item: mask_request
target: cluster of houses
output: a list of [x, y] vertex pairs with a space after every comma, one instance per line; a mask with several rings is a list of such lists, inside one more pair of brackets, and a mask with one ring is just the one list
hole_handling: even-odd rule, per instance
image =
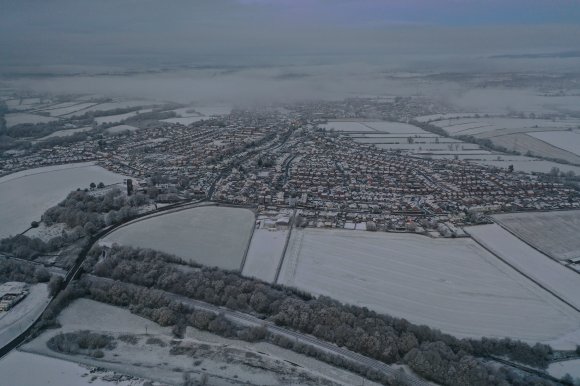
[[491, 212], [573, 208], [579, 205], [577, 200], [569, 200], [571, 191], [560, 184], [542, 182], [536, 176], [485, 167], [458, 160], [423, 159], [378, 149], [371, 145], [354, 142], [352, 138], [316, 129], [317, 112], [332, 113], [339, 118], [377, 114], [381, 117], [387, 110], [399, 114], [417, 114], [421, 104], [414, 99], [386, 98], [385, 100], [357, 99], [334, 103], [324, 102], [294, 106], [292, 111], [284, 113], [277, 111], [253, 112], [235, 111], [231, 114], [186, 126], [179, 124], [165, 124], [115, 136], [87, 140], [0, 160], [0, 173], [50, 164], [97, 160], [107, 169], [137, 179], [137, 190], [154, 192], [159, 202], [168, 202], [190, 197], [206, 197], [217, 201], [263, 208], [262, 210], [300, 209], [307, 225], [312, 226], [374, 230], [437, 231], [442, 234], [460, 236], [454, 225], [483, 220], [483, 214]]

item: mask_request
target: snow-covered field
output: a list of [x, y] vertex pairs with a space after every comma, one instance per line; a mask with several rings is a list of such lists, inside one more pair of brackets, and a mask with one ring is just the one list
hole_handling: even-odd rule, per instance
[[488, 224], [464, 229], [480, 243], [488, 249], [508, 262], [526, 275], [530, 277], [580, 310], [580, 275], [572, 271], [541, 253], [496, 224]]
[[305, 229], [294, 230], [284, 261], [279, 283], [297, 287], [318, 295], [326, 295], [347, 303], [365, 306], [378, 312], [405, 318], [414, 323], [425, 324], [460, 337], [475, 337], [484, 336], [503, 337], [507, 336], [532, 342], [555, 339], [580, 327], [580, 316], [573, 310], [489, 253], [470, 239], [433, 239], [418, 235]]
[[543, 132], [539, 132], [531, 133], [530, 135], [545, 142], [562, 149], [573, 153], [580, 156], [580, 130], [576, 129], [571, 131]]
[[437, 121], [452, 119], [463, 118], [471, 118], [482, 115], [478, 113], [448, 113], [446, 114], [436, 114], [424, 116], [417, 117], [413, 118], [418, 122], [422, 122], [423, 123]]
[[63, 130], [59, 130], [52, 133], [44, 137], [38, 139], [38, 141], [46, 140], [51, 138], [58, 137], [63, 137], [70, 136], [76, 133], [89, 131], [92, 130], [92, 127], [84, 127], [80, 128]]
[[231, 113], [232, 109], [231, 107], [225, 106], [197, 106], [193, 108], [195, 109], [195, 111], [206, 117], [226, 115]]
[[560, 379], [567, 374], [569, 374], [575, 379], [580, 379], [580, 359], [575, 359], [577, 360], [572, 360], [560, 362], [552, 363], [548, 368], [548, 373], [553, 376]]
[[[169, 353], [174, 339], [169, 328], [165, 328], [139, 316], [131, 314], [128, 310], [86, 299], [80, 299], [75, 301], [57, 317], [62, 327], [56, 330], [48, 330], [31, 342], [24, 345], [21, 349], [27, 352], [54, 357], [59, 361], [64, 360], [77, 362], [94, 367], [100, 367], [119, 372], [172, 384], [181, 384], [183, 371], [191, 371], [193, 377], [198, 377], [200, 373], [207, 373], [210, 377], [210, 385], [232, 385], [249, 383], [266, 385], [275, 384], [313, 384], [312, 382], [302, 383], [284, 382], [277, 378], [296, 379], [298, 372], [306, 372], [314, 379], [323, 377], [343, 385], [362, 384], [362, 379], [358, 376], [312, 359], [277, 347], [266, 343], [252, 343], [224, 338], [188, 327], [185, 338], [177, 341], [177, 344], [197, 348], [195, 359], [202, 363], [192, 364], [192, 358], [187, 355], [173, 355]], [[72, 356], [55, 352], [47, 348], [46, 343], [51, 337], [62, 332], [71, 332], [80, 330], [88, 330], [115, 336], [122, 334], [133, 334], [139, 341], [133, 345], [118, 340], [116, 349], [104, 350], [105, 358], [99, 359], [80, 355]], [[156, 338], [164, 344], [161, 346], [145, 342], [152, 337]], [[265, 366], [249, 366], [245, 363], [252, 363]], [[367, 382], [366, 384], [377, 386], [376, 384]]]
[[117, 126], [111, 127], [106, 129], [107, 132], [115, 134], [117, 133], [130, 132], [138, 130], [138, 128], [133, 126], [127, 125], [119, 125]]
[[95, 122], [99, 125], [105, 123], [118, 123], [124, 120], [134, 116], [138, 114], [135, 110], [134, 112], [130, 112], [128, 113], [115, 115], [105, 116], [96, 117], [94, 118]]
[[22, 301], [6, 312], [0, 312], [0, 347], [2, 347], [11, 341], [29, 327], [43, 311], [49, 301], [48, 293], [46, 284], [37, 284], [29, 286], [29, 293]]
[[91, 163], [79, 163], [32, 169], [8, 175], [0, 178], [0, 229], [0, 238], [20, 233], [27, 229], [32, 221], [39, 220], [41, 215], [49, 208], [57, 204], [65, 198], [69, 192], [80, 187], [85, 188], [92, 182], [110, 184], [122, 182], [123, 176], [108, 171]]
[[152, 217], [122, 227], [106, 237], [103, 241], [144, 248], [149, 248], [176, 255], [187, 260], [194, 261], [204, 265], [235, 270], [239, 269], [254, 225], [254, 216], [252, 212], [246, 209], [209, 206], [184, 210]]
[[1, 381], [3, 385], [22, 386], [44, 386], [49, 385], [62, 386], [141, 386], [146, 381], [140, 380], [114, 382], [103, 379], [101, 375], [110, 375], [106, 373], [96, 373], [91, 369], [79, 364], [60, 359], [50, 357], [42, 355], [18, 351], [15, 350], [0, 360], [0, 367]]
[[[547, 161], [536, 158], [516, 155], [491, 153], [487, 154], [479, 154], [474, 152], [469, 154], [457, 154], [457, 158], [479, 164], [502, 168], [507, 168], [511, 165], [513, 165], [515, 171], [528, 172], [534, 172], [549, 173], [555, 166], [564, 172], [573, 171], [576, 175], [580, 175], [580, 167], [572, 165], [556, 163], [557, 162]], [[434, 154], [431, 158], [438, 159], [449, 159], [449, 155], [440, 155]]]
[[375, 121], [363, 121], [359, 122], [355, 121], [330, 121], [326, 124], [320, 126], [327, 129], [334, 129], [338, 131], [365, 132], [370, 132], [385, 133], [398, 134], [413, 135], [417, 134], [421, 135], [429, 133], [420, 128], [409, 124], [397, 122]]
[[546, 130], [567, 130], [570, 128], [575, 128], [580, 124], [580, 120], [575, 119], [565, 120], [527, 119], [519, 118], [492, 117], [490, 118], [468, 118], [450, 119], [433, 122], [433, 124], [443, 129], [451, 135], [472, 135], [476, 136], [485, 133], [501, 131], [493, 134], [506, 134], [523, 133]]
[[[82, 111], [82, 113], [86, 112], [88, 108], [95, 106], [98, 103], [91, 102], [81, 103], [75, 102], [74, 104], [66, 106], [55, 108], [54, 106], [48, 109], [43, 110], [53, 116], [75, 115], [73, 114]], [[80, 115], [82, 114], [77, 114]]]
[[121, 333], [130, 331], [136, 334], [143, 334], [147, 333], [155, 335], [160, 334], [171, 334], [171, 327], [163, 327], [152, 321], [131, 313], [128, 310], [88, 299], [81, 299], [75, 301], [58, 315], [58, 319], [62, 326], [63, 331], [67, 332], [88, 329], [94, 331], [98, 331], [116, 333]]
[[[521, 134], [511, 134], [491, 137], [489, 138], [493, 143], [494, 145], [503, 147], [509, 150], [518, 152], [521, 154], [529, 154], [535, 156], [565, 160], [568, 162], [576, 164], [580, 164], [580, 156], [576, 155], [576, 154], [555, 146], [536, 138], [528, 134]], [[560, 132], [554, 132], [555, 134]]]
[[242, 272], [244, 276], [254, 277], [272, 283], [275, 279], [276, 273], [284, 247], [288, 232], [287, 230], [279, 230], [255, 229], [250, 246]]
[[184, 125], [188, 125], [209, 118], [207, 117], [192, 116], [192, 117], [172, 118], [161, 120], [162, 122], [175, 123], [181, 124]]
[[6, 125], [9, 128], [16, 125], [21, 124], [28, 124], [45, 123], [54, 121], [58, 120], [58, 118], [26, 113], [12, 113], [5, 115]]
[[536, 212], [526, 213], [503, 214], [494, 216], [494, 219], [504, 227], [521, 239], [555, 259], [562, 260], [580, 257], [580, 216], [580, 210], [572, 210], [570, 211]]
[[465, 135], [473, 136], [480, 139], [490, 139], [494, 145], [524, 154], [530, 153], [535, 156], [562, 159], [575, 164], [580, 164], [580, 158], [578, 153], [580, 148], [580, 134], [576, 135], [576, 131], [569, 131], [580, 127], [580, 119], [550, 120], [542, 119], [496, 117], [478, 118], [465, 118], [443, 119], [430, 122], [443, 129], [449, 134], [454, 136]]

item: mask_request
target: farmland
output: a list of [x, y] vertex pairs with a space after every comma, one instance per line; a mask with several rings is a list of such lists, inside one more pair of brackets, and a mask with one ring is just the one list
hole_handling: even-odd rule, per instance
[[[114, 384], [109, 381], [102, 378], [101, 375], [111, 375], [111, 372], [104, 372], [104, 374], [100, 374], [93, 368], [89, 368], [79, 364], [61, 359], [53, 358], [42, 355], [18, 351], [13, 351], [5, 357], [0, 360], [0, 373], [3, 374], [2, 381], [9, 385], [43, 386], [47, 385], [74, 386], [87, 384], [93, 386], [110, 386]], [[143, 384], [143, 380], [139, 381], [135, 380], [131, 381], [127, 380], [113, 383], [117, 386], [137, 386]]]
[[[555, 167], [564, 172], [573, 172], [578, 176], [580, 173], [580, 167], [574, 165], [557, 163], [552, 161], [548, 161], [536, 158], [518, 155], [506, 154], [501, 154], [488, 152], [487, 154], [458, 154], [456, 158], [476, 163], [501, 168], [507, 168], [512, 165], [515, 171], [528, 172], [526, 173], [535, 172], [548, 173]], [[431, 156], [434, 159], [448, 159], [449, 155], [442, 155], [436, 154]]]
[[[493, 143], [494, 145], [503, 147], [511, 151], [515, 151], [521, 154], [527, 154], [539, 157], [549, 158], [561, 160], [575, 164], [580, 166], [580, 156], [552, 145], [528, 134], [509, 134], [489, 138]], [[550, 134], [553, 135], [559, 133], [558, 131]]]
[[532, 136], [538, 139], [548, 143], [554, 146], [573, 153], [580, 156], [580, 130], [573, 130], [571, 131], [545, 132], [539, 132], [531, 133]]
[[4, 237], [22, 232], [27, 229], [32, 221], [39, 220], [40, 216], [48, 209], [63, 200], [69, 192], [78, 188], [88, 188], [90, 182], [110, 184], [122, 182], [123, 176], [108, 171], [91, 163], [79, 163], [60, 166], [32, 169], [8, 175], [0, 178], [0, 216], [3, 220], [0, 224], [0, 237]]
[[138, 114], [136, 111], [132, 112], [121, 114], [107, 116], [103, 116], [97, 117], [94, 119], [97, 124], [100, 125], [104, 123], [118, 123], [124, 120], [134, 116]]
[[84, 127], [80, 128], [63, 130], [59, 130], [52, 133], [44, 137], [38, 139], [38, 141], [46, 140], [51, 138], [60, 137], [65, 137], [70, 136], [74, 134], [82, 132], [86, 132], [92, 130], [92, 127]]
[[111, 127], [105, 130], [110, 133], [113, 134], [117, 134], [126, 132], [130, 132], [138, 130], [138, 128], [133, 126], [127, 125], [116, 125], [118, 126]]
[[372, 144], [381, 149], [400, 152], [420, 156], [430, 157], [436, 155], [443, 158], [452, 159], [461, 155], [466, 156], [489, 155], [489, 151], [481, 149], [479, 145], [468, 143], [455, 139], [442, 137], [436, 134], [425, 131], [419, 127], [404, 123], [397, 122], [377, 121], [331, 121], [321, 127], [328, 129], [333, 129], [349, 136], [356, 142], [366, 144]]
[[244, 276], [254, 277], [271, 283], [275, 280], [276, 272], [284, 247], [288, 231], [277, 230], [279, 231], [272, 231], [265, 229], [255, 229], [246, 260], [242, 272]]
[[488, 250], [502, 258], [521, 272], [532, 279], [537, 283], [566, 301], [572, 306], [580, 310], [580, 275], [559, 264], [533, 248], [496, 224], [491, 224], [466, 228], [466, 231]]
[[437, 126], [443, 129], [451, 135], [473, 135], [471, 136], [486, 135], [484, 137], [539, 131], [558, 130], [566, 130], [576, 127], [580, 124], [580, 120], [557, 120], [535, 119], [492, 117], [490, 118], [463, 118], [443, 120], [432, 122]]
[[28, 124], [45, 123], [55, 121], [59, 119], [57, 118], [44, 116], [40, 115], [24, 113], [12, 113], [5, 116], [7, 127], [11, 127], [20, 124]]
[[[460, 337], [490, 336], [495, 337], [507, 336], [529, 341], [544, 341], [554, 339], [580, 327], [580, 318], [573, 310], [537, 286], [469, 239], [442, 240], [407, 234], [393, 234], [347, 231], [328, 231], [307, 229], [294, 231], [283, 264], [279, 283], [300, 288], [318, 295], [327, 295], [347, 303], [365, 306], [378, 312], [405, 318], [414, 323], [425, 324]], [[512, 309], [517, 306], [519, 311], [516, 315]]]
[[[249, 343], [238, 340], [223, 338], [216, 335], [188, 327], [184, 338], [170, 344], [173, 338], [170, 327], [162, 327], [125, 309], [86, 299], [80, 299], [75, 301], [57, 317], [61, 326], [58, 330], [49, 330], [22, 348], [24, 357], [40, 355], [48, 357], [57, 367], [59, 363], [67, 364], [74, 369], [74, 361], [92, 367], [99, 367], [125, 374], [130, 374], [147, 379], [160, 381], [164, 384], [182, 384], [183, 371], [191, 371], [193, 377], [198, 377], [202, 373], [208, 374], [213, 384], [225, 385], [252, 384], [276, 385], [309, 384], [321, 384], [319, 377], [332, 380], [334, 385], [346, 385], [359, 384], [362, 380], [359, 376], [312, 359], [266, 343]], [[87, 330], [115, 337], [131, 335], [135, 338], [133, 344], [117, 339], [115, 348], [111, 350], [104, 350], [104, 358], [97, 359], [82, 355], [70, 355], [53, 351], [47, 347], [46, 342], [52, 337], [60, 333], [73, 332], [81, 330]], [[171, 350], [176, 344], [196, 350], [195, 358], [200, 363], [193, 365], [191, 356], [177, 354]], [[370, 385], [378, 385], [370, 381]]]
[[199, 264], [235, 270], [239, 269], [254, 225], [254, 216], [252, 212], [246, 209], [218, 207], [211, 206], [188, 209], [177, 212], [146, 218], [123, 227], [106, 237], [104, 241], [118, 244], [159, 250]]
[[22, 301], [6, 312], [0, 312], [0, 348], [7, 344], [24, 330], [30, 326], [41, 314], [49, 301], [48, 293], [46, 284], [37, 284], [29, 287], [29, 293]]
[[512, 233], [529, 244], [540, 250], [547, 255], [558, 260], [566, 260], [571, 258], [580, 257], [580, 239], [578, 236], [580, 233], [580, 211], [575, 210], [571, 211], [544, 212], [524, 213], [505, 214], [493, 216], [495, 220]]
[[192, 116], [191, 117], [171, 118], [165, 119], [161, 121], [163, 122], [172, 123], [176, 123], [184, 125], [188, 125], [192, 123], [207, 119], [206, 117]]
[[414, 135], [429, 134], [429, 133], [416, 126], [398, 122], [376, 121], [331, 121], [321, 127], [323, 127], [329, 130], [332, 129], [342, 132], [372, 132], [390, 134]]
[[444, 130], [451, 136], [470, 136], [480, 139], [489, 139], [494, 145], [523, 154], [528, 154], [545, 158], [559, 159], [575, 164], [580, 165], [580, 157], [577, 153], [580, 135], [571, 130], [577, 128], [580, 124], [579, 119], [565, 119], [557, 120], [496, 117], [470, 117], [466, 118], [458, 118], [435, 120], [430, 123]]

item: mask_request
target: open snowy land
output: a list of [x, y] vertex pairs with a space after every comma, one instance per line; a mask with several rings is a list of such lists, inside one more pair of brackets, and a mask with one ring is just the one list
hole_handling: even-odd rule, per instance
[[576, 119], [556, 120], [495, 117], [444, 119], [430, 122], [443, 129], [450, 135], [455, 136], [466, 135], [481, 139], [488, 139], [495, 145], [524, 154], [530, 154], [542, 157], [561, 159], [574, 164], [580, 164], [580, 157], [578, 153], [578, 147], [580, 135], [574, 136], [575, 132], [570, 130], [578, 128], [580, 124], [580, 120]]
[[567, 130], [571, 128], [576, 128], [580, 123], [579, 119], [563, 120], [529, 119], [518, 118], [493, 117], [489, 118], [465, 118], [442, 120], [431, 123], [443, 129], [451, 135], [466, 135], [477, 136], [487, 134], [481, 138], [487, 138], [493, 136], [540, 131], [559, 130]]
[[347, 303], [368, 307], [378, 312], [405, 318], [414, 323], [425, 324], [460, 337], [510, 337], [532, 342], [551, 340], [580, 328], [580, 315], [555, 297], [509, 267], [470, 239], [433, 239], [420, 235], [363, 232], [340, 230], [307, 230], [294, 230], [284, 261], [278, 283], [300, 288], [317, 295], [326, 295]]
[[548, 373], [553, 376], [560, 379], [567, 374], [569, 374], [575, 379], [580, 379], [580, 359], [575, 359], [577, 360], [572, 360], [560, 362], [552, 363], [548, 368]]
[[46, 284], [38, 284], [29, 286], [29, 294], [20, 302], [7, 312], [0, 312], [0, 347], [3, 347], [19, 335], [30, 326], [43, 311], [49, 302], [48, 292]]
[[558, 260], [564, 260], [580, 257], [580, 215], [580, 210], [573, 210], [569, 211], [537, 212], [523, 213], [503, 214], [493, 216], [495, 220], [525, 242], [540, 250], [547, 255]]
[[122, 227], [106, 237], [103, 241], [144, 248], [149, 248], [175, 255], [187, 260], [210, 266], [215, 266], [226, 269], [239, 270], [254, 224], [254, 214], [246, 209], [209, 206], [183, 210], [176, 212], [149, 217]]
[[576, 130], [567, 131], [549, 132], [539, 132], [531, 133], [530, 135], [538, 139], [548, 143], [554, 146], [573, 153], [580, 156], [580, 130], [576, 129]]
[[178, 124], [187, 125], [203, 120], [208, 119], [208, 117], [190, 116], [192, 117], [171, 118], [161, 120], [161, 122], [174, 123]]
[[84, 132], [92, 130], [92, 127], [83, 127], [81, 128], [72, 129], [60, 130], [56, 131], [44, 137], [38, 139], [37, 141], [41, 141], [57, 137], [65, 137], [70, 136], [77, 133]]
[[58, 386], [140, 386], [144, 384], [146, 380], [108, 381], [106, 377], [114, 374], [108, 371], [97, 371], [92, 367], [88, 367], [72, 362], [43, 355], [14, 350], [0, 360], [0, 374], [2, 374], [2, 382], [7, 385], [40, 386], [52, 385]]
[[242, 272], [244, 276], [254, 277], [264, 281], [272, 283], [275, 279], [277, 268], [281, 258], [288, 232], [287, 230], [279, 230], [255, 229]]
[[431, 134], [418, 127], [409, 124], [397, 122], [377, 121], [330, 121], [326, 124], [320, 126], [328, 130], [332, 129], [343, 132], [369, 132], [397, 134], [412, 135], [418, 135]]
[[[474, 152], [470, 154], [460, 154], [454, 155], [459, 159], [468, 161], [479, 164], [506, 169], [510, 166], [513, 165], [515, 171], [528, 172], [534, 172], [549, 173], [555, 167], [564, 172], [573, 171], [576, 175], [580, 175], [580, 167], [567, 164], [562, 164], [550, 161], [529, 157], [517, 155], [493, 153], [485, 154], [479, 154]], [[449, 159], [449, 155], [443, 155], [435, 154], [431, 156], [434, 159]]]
[[68, 106], [58, 107], [51, 107], [42, 111], [48, 112], [51, 116], [56, 117], [68, 115], [73, 115], [78, 112], [78, 115], [82, 115], [87, 109], [98, 104], [90, 101], [85, 103], [81, 102], [76, 102], [73, 104]]
[[118, 123], [123, 121], [124, 120], [134, 116], [138, 114], [139, 113], [135, 111], [127, 113], [114, 115], [104, 116], [95, 117], [94, 119], [97, 124], [100, 125], [104, 123]]
[[226, 115], [231, 113], [232, 109], [231, 107], [227, 106], [196, 106], [195, 105], [194, 110], [203, 116], [208, 117]]
[[[201, 374], [208, 374], [211, 385], [237, 385], [246, 383], [266, 385], [313, 385], [320, 384], [321, 377], [335, 385], [350, 385], [362, 383], [362, 378], [351, 373], [266, 343], [252, 343], [224, 338], [188, 327], [185, 338], [175, 340], [169, 327], [161, 327], [148, 320], [133, 314], [125, 309], [86, 299], [77, 299], [57, 317], [62, 328], [46, 331], [33, 341], [23, 346], [22, 350], [95, 367], [100, 367], [121, 373], [172, 384], [181, 384], [184, 371], [189, 371], [194, 379], [198, 379]], [[103, 351], [105, 356], [100, 359], [82, 355], [67, 355], [50, 350], [45, 344], [50, 338], [62, 332], [74, 332], [81, 330], [88, 330], [116, 337], [125, 334], [132, 334], [137, 339], [134, 344], [117, 340], [115, 349]], [[174, 344], [195, 349], [195, 356], [169, 354]], [[148, 343], [149, 338], [155, 339], [155, 343]]]
[[0, 230], [0, 238], [20, 233], [27, 229], [32, 221], [37, 221], [46, 210], [62, 201], [70, 192], [79, 188], [87, 188], [91, 182], [109, 184], [119, 183], [123, 181], [123, 176], [108, 171], [91, 163], [79, 163], [32, 169], [8, 175], [0, 178]]
[[[555, 146], [547, 142], [545, 142], [529, 134], [521, 134], [511, 134], [492, 137], [488, 138], [494, 145], [503, 147], [511, 151], [515, 151], [521, 154], [526, 154], [534, 156], [563, 160], [576, 165], [580, 165], [580, 156], [574, 153]], [[554, 132], [555, 134], [560, 132]]]
[[125, 132], [130, 132], [138, 130], [138, 128], [133, 126], [127, 125], [118, 125], [106, 129], [106, 131], [112, 134], [124, 133]]
[[21, 124], [32, 124], [52, 122], [58, 120], [58, 118], [26, 113], [13, 113], [5, 115], [6, 125], [9, 128], [16, 125]]
[[580, 275], [546, 256], [496, 224], [489, 224], [465, 228], [465, 230], [483, 246], [509, 263], [521, 272], [557, 295], [576, 308], [580, 310]]

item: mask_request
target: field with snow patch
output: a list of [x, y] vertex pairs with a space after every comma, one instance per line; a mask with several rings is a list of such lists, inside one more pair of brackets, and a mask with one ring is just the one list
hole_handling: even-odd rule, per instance
[[495, 220], [512, 233], [529, 244], [540, 250], [547, 255], [558, 260], [564, 260], [580, 257], [580, 215], [580, 210], [573, 210], [569, 211], [537, 212], [501, 214], [493, 216]]
[[203, 120], [208, 119], [208, 117], [190, 116], [192, 117], [171, 118], [161, 120], [161, 122], [175, 123], [178, 124], [187, 125]]
[[123, 181], [123, 176], [108, 171], [91, 163], [80, 163], [32, 169], [8, 175], [0, 178], [0, 233], [0, 238], [20, 233], [27, 229], [32, 221], [39, 220], [44, 211], [57, 204], [65, 198], [74, 189], [88, 187], [91, 182], [108, 184], [119, 183]]
[[[243, 384], [280, 385], [321, 385], [320, 377], [330, 379], [340, 385], [362, 384], [362, 380], [359, 376], [312, 359], [266, 343], [252, 343], [224, 338], [188, 327], [184, 339], [171, 343], [174, 339], [170, 328], [160, 326], [125, 309], [86, 299], [77, 299], [57, 317], [62, 328], [44, 331], [39, 337], [21, 347], [24, 351], [56, 358], [55, 367], [62, 360], [80, 363], [93, 367], [100, 367], [123, 374], [128, 374], [169, 384], [182, 384], [183, 371], [189, 370], [194, 378], [203, 373], [209, 374], [209, 384], [226, 386]], [[101, 360], [82, 355], [69, 355], [52, 351], [46, 346], [46, 342], [53, 336], [62, 332], [72, 332], [81, 330], [88, 330], [116, 337], [122, 334], [132, 334], [137, 340], [132, 344], [117, 340], [115, 349], [103, 350], [104, 356]], [[192, 358], [188, 355], [171, 354], [170, 350], [176, 344], [196, 349], [195, 360], [201, 363], [192, 364]], [[155, 338], [160, 344], [147, 343], [148, 338]], [[379, 386], [375, 383], [367, 382], [366, 385]]]
[[451, 135], [470, 135], [475, 136], [487, 134], [481, 138], [492, 136], [539, 131], [558, 130], [566, 130], [577, 127], [580, 123], [578, 119], [562, 120], [530, 119], [520, 118], [497, 117], [492, 117], [488, 118], [463, 118], [442, 120], [431, 123], [443, 129]]
[[189, 209], [147, 218], [124, 226], [106, 237], [103, 241], [144, 248], [149, 248], [175, 255], [187, 260], [210, 266], [216, 266], [224, 269], [239, 270], [254, 224], [254, 214], [246, 209], [209, 206]]
[[70, 136], [77, 133], [84, 132], [92, 130], [92, 127], [84, 127], [80, 128], [72, 129], [60, 130], [56, 131], [44, 137], [38, 139], [37, 141], [47, 140], [48, 139], [58, 137], [65, 137]]
[[465, 228], [465, 230], [481, 244], [519, 270], [578, 309], [580, 309], [580, 274], [576, 273], [551, 259], [525, 243], [495, 223]]
[[83, 103], [75, 102], [67, 106], [61, 106], [53, 107], [42, 110], [54, 117], [69, 115], [73, 115], [78, 112], [80, 113], [77, 115], [83, 115], [79, 112], [83, 111], [83, 114], [89, 108], [98, 104], [93, 102], [89, 102]]
[[284, 247], [288, 232], [287, 230], [279, 230], [257, 229], [254, 232], [244, 266], [242, 272], [243, 276], [254, 277], [264, 281], [272, 283], [275, 279], [277, 268], [279, 264]]
[[531, 133], [530, 135], [549, 144], [562, 149], [573, 153], [580, 156], [580, 130], [576, 129], [571, 131], [543, 132], [539, 132]]
[[11, 113], [5, 115], [6, 125], [9, 128], [19, 124], [29, 124], [46, 123], [58, 120], [58, 118], [26, 113]]
[[91, 368], [69, 361], [31, 353], [14, 350], [0, 360], [0, 374], [2, 374], [2, 382], [7, 385], [38, 386], [54, 385], [63, 386], [141, 386], [146, 381], [137, 379], [129, 381], [111, 382], [102, 378], [103, 375], [111, 375], [111, 372], [96, 372]]
[[97, 124], [100, 125], [104, 123], [118, 123], [124, 120], [134, 116], [137, 115], [137, 114], [136, 110], [132, 112], [122, 114], [106, 116], [102, 116], [96, 117], [94, 119]]
[[534, 342], [554, 339], [580, 328], [580, 316], [569, 307], [502, 262], [470, 239], [433, 239], [420, 235], [361, 232], [340, 230], [335, 231], [307, 229], [294, 231], [284, 260], [279, 283], [299, 288], [317, 295], [326, 295], [347, 303], [368, 307], [378, 312], [405, 318], [414, 323], [425, 324], [460, 337], [509, 337]]
[[409, 124], [397, 122], [377, 121], [330, 121], [326, 124], [320, 126], [328, 130], [332, 129], [343, 132], [371, 132], [397, 134], [412, 135], [419, 134], [417, 135], [430, 134], [418, 127]]
[[231, 107], [225, 106], [196, 106], [192, 108], [197, 112], [206, 117], [226, 115], [231, 113], [232, 109]]
[[[493, 167], [506, 168], [513, 164], [515, 171], [528, 172], [534, 172], [549, 173], [555, 166], [564, 172], [573, 171], [576, 175], [580, 175], [580, 167], [567, 164], [562, 164], [550, 161], [546, 161], [541, 159], [517, 155], [492, 153], [486, 154], [480, 154], [475, 153], [471, 154], [458, 154], [457, 157], [459, 159]], [[448, 159], [449, 155], [440, 155], [436, 154], [431, 156], [433, 159]]]
[[138, 128], [133, 126], [127, 125], [117, 125], [119, 126], [114, 126], [106, 129], [107, 132], [114, 134], [122, 133], [126, 132], [130, 132], [138, 130]]
[[11, 341], [29, 327], [43, 311], [50, 300], [48, 296], [47, 284], [37, 284], [29, 286], [29, 293], [22, 301], [6, 312], [0, 312], [0, 347], [2, 347]]
[[430, 123], [443, 129], [450, 135], [455, 136], [466, 135], [481, 139], [488, 139], [496, 146], [503, 147], [511, 151], [516, 151], [522, 154], [529, 154], [540, 157], [560, 159], [576, 164], [580, 164], [580, 157], [578, 153], [580, 146], [580, 135], [574, 138], [574, 131], [569, 131], [580, 127], [580, 120], [576, 119], [555, 120], [523, 118], [493, 117], [443, 119], [433, 121]]
[[575, 379], [580, 379], [580, 359], [571, 360], [567, 361], [553, 363], [549, 366], [547, 370], [549, 374], [555, 377], [560, 379], [567, 374], [569, 374]]

